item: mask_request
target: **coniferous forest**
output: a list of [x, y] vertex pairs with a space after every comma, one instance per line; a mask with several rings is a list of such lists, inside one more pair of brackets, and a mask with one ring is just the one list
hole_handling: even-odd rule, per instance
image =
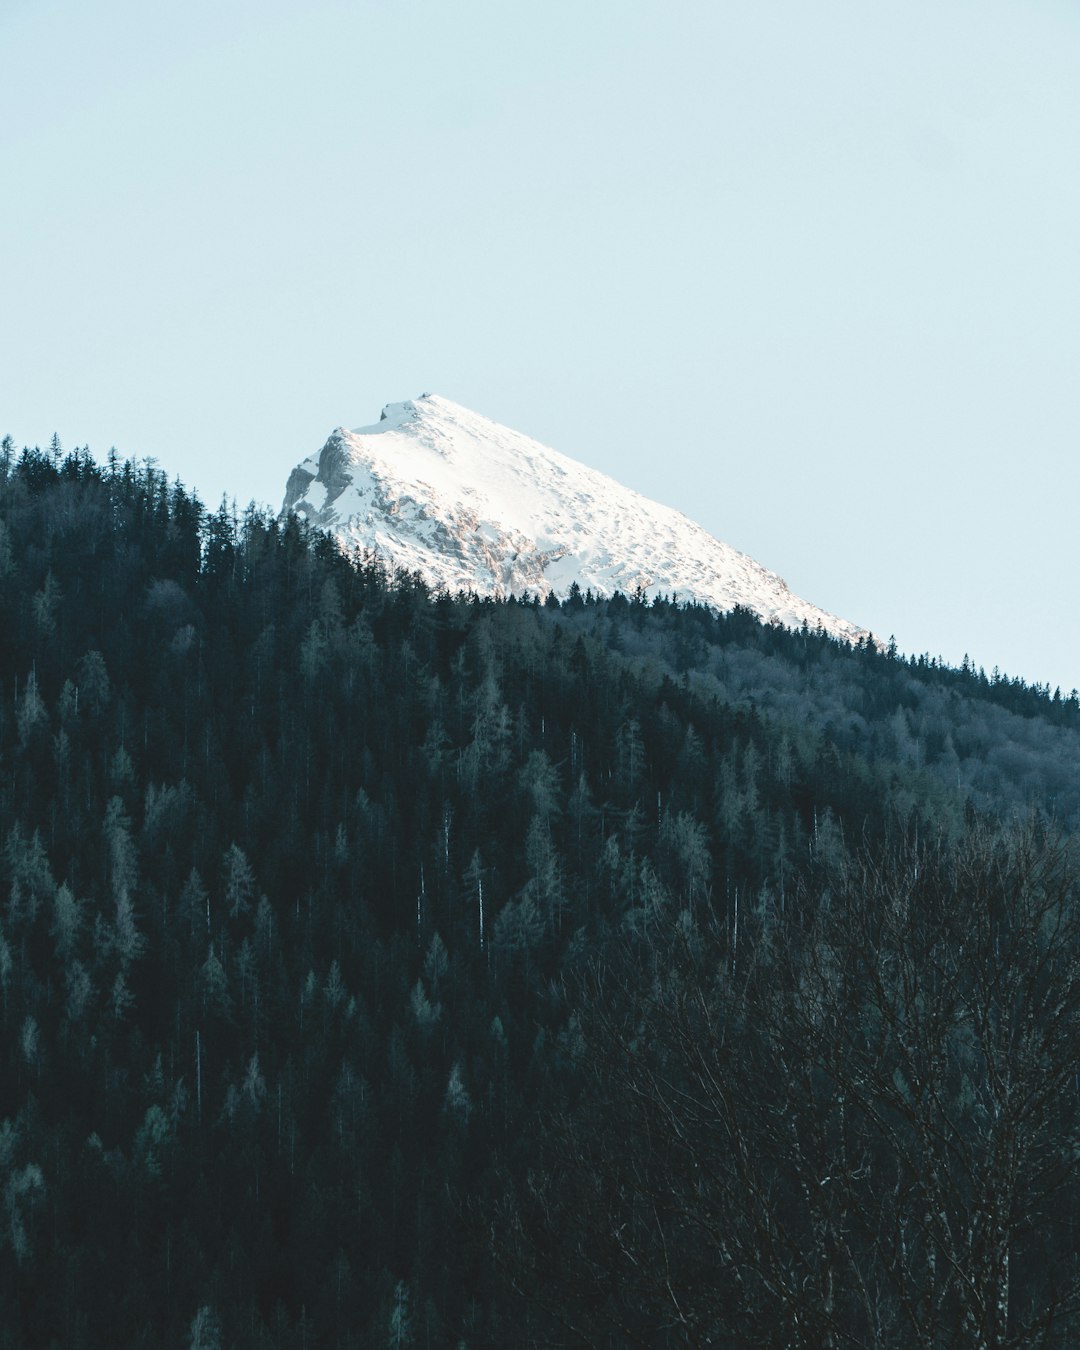
[[257, 511], [209, 510], [156, 468], [3, 444], [0, 486], [0, 1348], [180, 1347], [193, 1350], [258, 1347], [1064, 1347], [1080, 1343], [1080, 885], [1080, 702], [999, 674], [763, 625], [751, 616], [634, 597], [492, 600], [438, 594], [301, 526]]

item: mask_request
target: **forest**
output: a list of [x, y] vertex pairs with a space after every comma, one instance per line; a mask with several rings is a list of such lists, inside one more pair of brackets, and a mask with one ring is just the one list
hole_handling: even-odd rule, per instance
[[753, 616], [638, 596], [453, 597], [258, 508], [210, 510], [155, 466], [6, 442], [0, 466], [0, 1349], [431, 1347], [1064, 1347], [1080, 1343], [1080, 1190], [1080, 699], [992, 672], [761, 624]]

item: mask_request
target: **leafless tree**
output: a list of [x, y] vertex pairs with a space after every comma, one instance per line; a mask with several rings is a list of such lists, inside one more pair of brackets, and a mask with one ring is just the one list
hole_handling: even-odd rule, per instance
[[920, 846], [908, 841], [837, 862], [811, 880], [785, 912], [748, 915], [734, 970], [727, 925], [672, 921], [670, 940], [607, 959], [593, 968], [575, 1033], [583, 1086], [575, 1108], [552, 1122], [527, 1186], [504, 1202], [499, 1239], [502, 1261], [552, 1343], [594, 1346], [962, 1347], [990, 1350], [1080, 1344], [1080, 1286], [1074, 1224], [1080, 1144], [1080, 873], [1071, 844], [1033, 825], [974, 832], [959, 847]]

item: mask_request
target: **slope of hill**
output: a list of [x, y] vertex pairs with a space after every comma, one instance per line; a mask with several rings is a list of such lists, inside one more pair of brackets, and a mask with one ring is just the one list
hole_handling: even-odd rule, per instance
[[[986, 1214], [1012, 1215], [1010, 1318], [1053, 1318], [1060, 1344], [1073, 1344], [1074, 1093], [1074, 928], [1040, 903], [1055, 874], [1001, 897], [1024, 840], [988, 851], [996, 890], [977, 890], [979, 833], [1019, 809], [1073, 816], [1077, 807], [1077, 701], [754, 620], [749, 614], [626, 599], [509, 602], [442, 595], [352, 556], [295, 518], [213, 515], [156, 469], [29, 453], [0, 466], [0, 1350], [37, 1346], [553, 1345], [566, 1342], [559, 1315], [599, 1328], [584, 1345], [652, 1344], [910, 1344], [909, 1308], [966, 1327], [974, 1289], [1002, 1286], [983, 1244], [931, 1266], [908, 1158], [925, 1156], [909, 1122], [941, 1140], [940, 1121], [911, 1116], [911, 1078], [925, 1042], [950, 1137], [933, 1211], [953, 1235], [982, 1234]], [[651, 1026], [641, 1074], [684, 1084], [686, 1067], [668, 1030], [703, 971], [724, 1083], [738, 1084], [736, 1148], [680, 1173], [721, 1242], [661, 1206], [656, 1217], [626, 1189], [684, 1161], [661, 1116], [632, 1122], [612, 1081], [583, 1082], [586, 1065], [636, 1068], [604, 1025]], [[659, 1270], [672, 1250], [693, 1336], [626, 1269]], [[757, 1216], [723, 1167], [748, 1157], [775, 1243], [749, 1271]], [[1015, 1156], [986, 1136], [1001, 1123], [1032, 1148], [1008, 1195], [985, 1159]], [[592, 1172], [551, 1144], [542, 1124], [559, 1115], [599, 1150]], [[866, 1112], [840, 1120], [836, 1075], [852, 1070]], [[889, 860], [912, 837], [926, 897]], [[903, 1305], [882, 1263], [904, 1254]], [[970, 955], [983, 938], [992, 979]], [[722, 1243], [741, 1242], [737, 1270]]]

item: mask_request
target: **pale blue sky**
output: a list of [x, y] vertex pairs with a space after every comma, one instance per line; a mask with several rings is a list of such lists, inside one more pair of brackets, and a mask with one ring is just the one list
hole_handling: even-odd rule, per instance
[[0, 0], [0, 433], [155, 458], [215, 505], [222, 493], [279, 504], [288, 471], [336, 426], [374, 422], [382, 405], [431, 389], [545, 441], [684, 511], [783, 575], [799, 594], [917, 650], [961, 657], [1068, 688], [1080, 684], [1076, 604], [1080, 429], [1080, 7], [1072, 0], [617, 0], [225, 0], [149, 5], [141, 0]]

